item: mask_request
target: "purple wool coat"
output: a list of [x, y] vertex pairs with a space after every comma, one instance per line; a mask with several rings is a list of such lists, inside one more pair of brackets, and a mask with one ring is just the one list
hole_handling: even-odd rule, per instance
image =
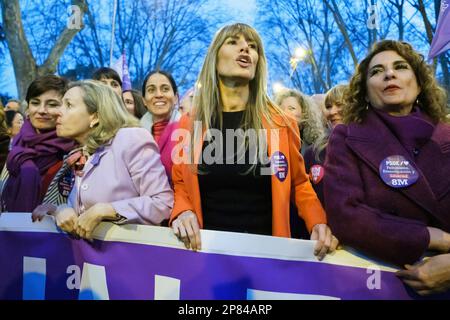
[[[419, 260], [427, 249], [429, 242], [428, 225], [450, 232], [450, 125], [441, 123], [436, 125], [430, 139], [414, 154], [407, 151], [383, 121], [373, 111], [368, 113], [362, 124], [338, 125], [333, 132], [328, 146], [325, 167], [327, 173], [324, 178], [324, 192], [325, 204], [329, 225], [340, 242], [361, 251], [366, 254], [391, 263], [402, 265]], [[410, 161], [419, 173], [418, 181], [408, 187], [396, 189], [385, 184], [379, 174], [380, 163], [386, 158], [393, 155], [401, 155]]]

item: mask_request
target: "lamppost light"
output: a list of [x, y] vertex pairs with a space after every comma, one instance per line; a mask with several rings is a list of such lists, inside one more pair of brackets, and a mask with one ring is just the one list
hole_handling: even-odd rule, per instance
[[300, 60], [304, 59], [308, 54], [308, 51], [304, 48], [303, 47], [299, 47], [295, 50], [294, 57], [295, 58], [299, 60]]
[[277, 82], [273, 84], [273, 91], [276, 95], [277, 94], [283, 90], [284, 88], [283, 84], [279, 83], [281, 82]]

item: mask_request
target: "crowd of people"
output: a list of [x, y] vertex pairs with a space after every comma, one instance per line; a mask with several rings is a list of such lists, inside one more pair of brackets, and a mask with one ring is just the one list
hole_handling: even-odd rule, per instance
[[[31, 212], [35, 222], [47, 215], [53, 216], [58, 227], [72, 236], [92, 241], [95, 228], [102, 221], [169, 226], [188, 249], [201, 250], [201, 229], [207, 229], [316, 240], [314, 253], [320, 260], [337, 249], [340, 244], [352, 247], [366, 255], [399, 266], [398, 277], [421, 296], [450, 290], [450, 138], [450, 125], [447, 92], [438, 85], [431, 68], [409, 43], [389, 40], [379, 41], [360, 63], [348, 83], [335, 86], [323, 95], [309, 96], [294, 89], [282, 89], [272, 100], [267, 91], [267, 63], [261, 39], [255, 28], [239, 23], [223, 27], [216, 34], [209, 48], [195, 86], [180, 96], [176, 82], [171, 74], [163, 70], [150, 71], [143, 82], [141, 92], [122, 88], [122, 78], [111, 68], [99, 68], [90, 79], [71, 83], [58, 76], [49, 75], [36, 78], [27, 89], [25, 109], [18, 100], [10, 100], [0, 112], [0, 163], [3, 169], [0, 176], [1, 212]], [[422, 259], [431, 252], [431, 258]]]

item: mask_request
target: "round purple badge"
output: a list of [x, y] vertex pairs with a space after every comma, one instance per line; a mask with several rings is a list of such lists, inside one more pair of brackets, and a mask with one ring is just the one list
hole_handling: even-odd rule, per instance
[[404, 188], [409, 186], [415, 183], [419, 179], [419, 174], [409, 161], [400, 155], [394, 155], [388, 157], [381, 161], [379, 169], [380, 176], [385, 183], [390, 186], [394, 188]]
[[272, 155], [271, 160], [272, 171], [281, 182], [282, 182], [287, 178], [288, 170], [288, 162], [286, 156], [281, 152], [277, 151]]

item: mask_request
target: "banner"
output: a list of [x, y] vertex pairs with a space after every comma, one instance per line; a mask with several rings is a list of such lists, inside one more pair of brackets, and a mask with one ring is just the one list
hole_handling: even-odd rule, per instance
[[47, 217], [41, 222], [32, 223], [30, 213], [5, 213], [0, 216], [0, 299], [158, 299], [182, 300], [211, 299], [241, 300], [278, 299], [412, 299], [419, 298], [396, 277], [394, 268], [376, 263], [350, 251], [340, 250], [319, 262], [313, 255], [314, 242], [310, 241], [246, 234], [201, 230], [202, 251], [195, 252], [185, 249], [169, 228], [138, 225], [117, 226], [110, 223], [103, 223], [95, 230], [93, 242], [74, 239], [57, 229], [51, 217]]

